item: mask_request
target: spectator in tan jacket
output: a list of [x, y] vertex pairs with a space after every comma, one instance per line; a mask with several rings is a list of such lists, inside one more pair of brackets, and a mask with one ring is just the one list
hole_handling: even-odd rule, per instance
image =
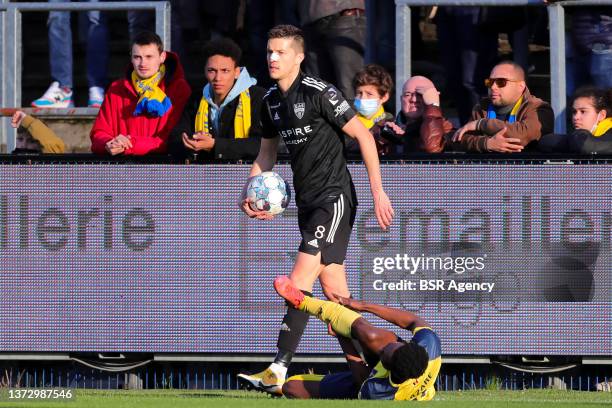
[[13, 114], [11, 123], [12, 127], [18, 129], [16, 149], [12, 152], [16, 154], [25, 153], [65, 153], [65, 143], [56, 134], [41, 121], [29, 115], [22, 111], [18, 110]]
[[453, 136], [454, 147], [463, 150], [474, 152], [498, 152], [507, 153], [520, 152], [531, 144], [535, 145], [542, 135], [552, 133], [554, 128], [554, 114], [549, 104], [530, 94], [526, 84], [524, 71], [519, 65], [511, 61], [504, 61], [495, 66], [491, 72], [490, 77], [485, 80], [489, 96], [473, 108], [472, 115], [472, 120], [459, 129]]

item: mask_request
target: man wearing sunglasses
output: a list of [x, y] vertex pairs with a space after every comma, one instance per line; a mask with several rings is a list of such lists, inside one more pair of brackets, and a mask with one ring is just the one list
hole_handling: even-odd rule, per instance
[[526, 84], [524, 71], [520, 66], [512, 61], [503, 61], [494, 67], [489, 78], [485, 79], [485, 84], [488, 89], [488, 98], [484, 98], [472, 111], [472, 120], [456, 131], [452, 139], [460, 149], [473, 152], [493, 152], [510, 153], [521, 152], [525, 147], [538, 141], [542, 135], [552, 133], [554, 125], [554, 114], [549, 104], [530, 94]]

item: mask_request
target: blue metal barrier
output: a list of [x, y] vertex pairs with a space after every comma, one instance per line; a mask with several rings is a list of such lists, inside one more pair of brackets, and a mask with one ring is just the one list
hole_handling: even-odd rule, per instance
[[[83, 370], [77, 367], [67, 370], [32, 369], [21, 371], [11, 368], [7, 373], [7, 381], [2, 385], [12, 388], [33, 388], [66, 387], [80, 389], [130, 389], [130, 375], [139, 388], [148, 389], [208, 390], [235, 390], [240, 388], [236, 380], [237, 369], [216, 369], [203, 366], [196, 368], [147, 368], [127, 373], [115, 373], [111, 374], [98, 370]], [[611, 392], [612, 375], [548, 375], [533, 373], [513, 372], [499, 375], [492, 372], [486, 373], [473, 371], [466, 369], [451, 373], [445, 373], [443, 365], [443, 370], [436, 380], [436, 390], [441, 391], [462, 391], [483, 389], [492, 390], [515, 390], [555, 388], [570, 391], [596, 391]]]

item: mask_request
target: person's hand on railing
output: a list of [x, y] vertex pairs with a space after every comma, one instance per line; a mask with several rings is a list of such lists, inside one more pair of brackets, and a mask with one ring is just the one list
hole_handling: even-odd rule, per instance
[[130, 136], [119, 135], [106, 143], [105, 147], [108, 153], [112, 155], [116, 155], [124, 152], [125, 150], [133, 147]]
[[18, 110], [12, 115], [11, 126], [14, 128], [18, 128], [20, 127], [23, 120], [27, 115], [25, 112]]

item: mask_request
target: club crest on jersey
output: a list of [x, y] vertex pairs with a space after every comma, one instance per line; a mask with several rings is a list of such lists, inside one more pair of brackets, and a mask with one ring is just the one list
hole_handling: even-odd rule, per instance
[[304, 115], [305, 111], [305, 103], [295, 103], [294, 106], [294, 112], [296, 116], [298, 119], [302, 119]]

